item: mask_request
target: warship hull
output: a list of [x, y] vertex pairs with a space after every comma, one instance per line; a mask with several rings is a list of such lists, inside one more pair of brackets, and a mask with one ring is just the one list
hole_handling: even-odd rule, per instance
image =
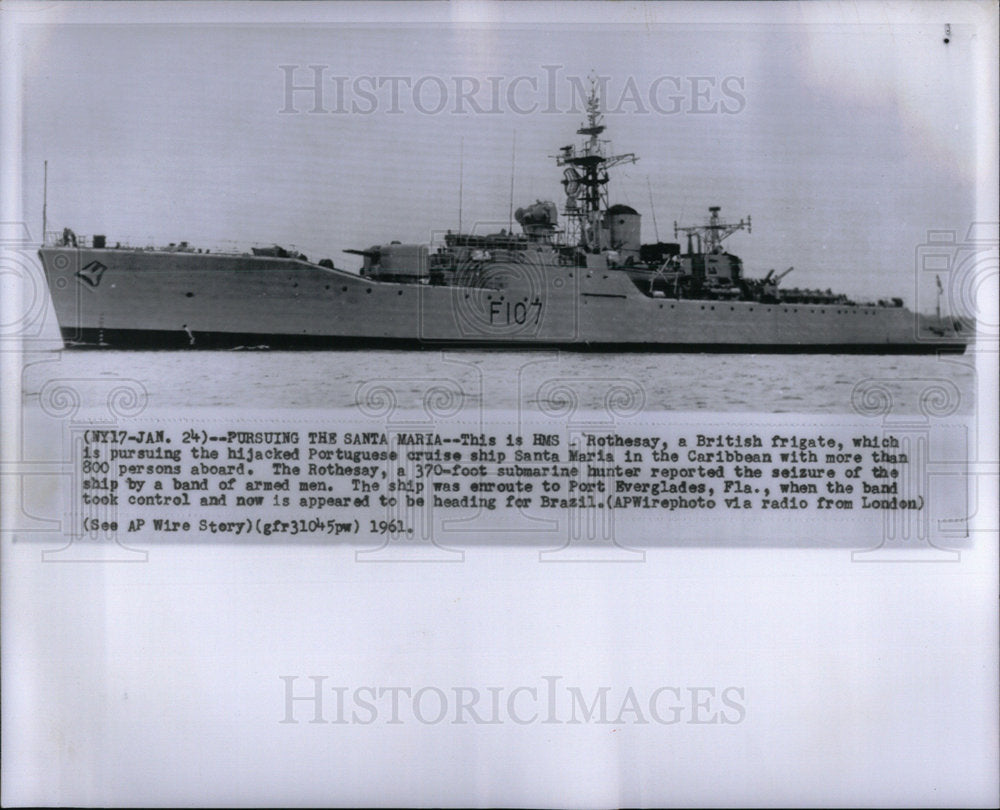
[[673, 298], [646, 290], [625, 272], [600, 266], [585, 267], [521, 260], [487, 266], [464, 278], [460, 274], [447, 284], [413, 283], [379, 280], [294, 258], [117, 248], [45, 246], [39, 252], [65, 346], [125, 349], [324, 348], [553, 347], [591, 351], [863, 353], [867, 354], [964, 352], [967, 340], [942, 320], [916, 314], [903, 307]]

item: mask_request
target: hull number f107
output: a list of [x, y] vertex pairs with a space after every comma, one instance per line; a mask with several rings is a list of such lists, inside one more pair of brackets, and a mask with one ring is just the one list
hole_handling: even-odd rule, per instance
[[539, 324], [542, 307], [542, 302], [537, 298], [531, 302], [492, 301], [490, 307], [490, 324], [509, 325]]

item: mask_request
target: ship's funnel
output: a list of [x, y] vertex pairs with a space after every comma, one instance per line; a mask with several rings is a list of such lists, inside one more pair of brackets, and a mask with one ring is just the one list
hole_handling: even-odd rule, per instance
[[602, 250], [616, 250], [623, 259], [631, 256], [638, 261], [641, 247], [641, 215], [629, 206], [620, 204], [616, 204], [606, 210], [602, 224]]

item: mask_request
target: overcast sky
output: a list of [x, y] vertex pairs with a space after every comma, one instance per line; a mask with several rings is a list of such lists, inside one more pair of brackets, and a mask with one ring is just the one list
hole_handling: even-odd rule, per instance
[[[514, 206], [548, 198], [562, 203], [561, 173], [549, 156], [574, 140], [583, 116], [574, 87], [592, 71], [606, 78], [607, 135], [615, 152], [634, 152], [641, 160], [614, 173], [610, 197], [642, 212], [644, 241], [673, 239], [672, 221], [699, 222], [712, 204], [734, 219], [752, 214], [753, 234], [737, 234], [728, 243], [752, 275], [795, 265], [787, 284], [828, 288], [865, 297], [900, 295], [914, 303], [915, 257], [929, 230], [956, 229], [961, 239], [976, 216], [975, 71], [971, 28], [953, 23], [945, 45], [946, 20], [915, 24], [791, 23], [764, 9], [755, 24], [730, 25], [660, 21], [645, 25], [219, 24], [215, 25], [45, 24], [21, 28], [23, 104], [23, 198], [29, 224], [40, 227], [43, 160], [49, 160], [49, 227], [106, 234], [110, 241], [163, 244], [184, 239], [203, 246], [275, 241], [352, 268], [357, 261], [340, 251], [392, 240], [425, 241], [433, 230], [458, 227], [460, 156], [464, 151], [464, 224], [507, 221], [513, 144], [516, 138]], [[286, 94], [287, 75], [300, 86], [313, 83], [312, 65], [321, 66], [323, 113], [310, 90]]]

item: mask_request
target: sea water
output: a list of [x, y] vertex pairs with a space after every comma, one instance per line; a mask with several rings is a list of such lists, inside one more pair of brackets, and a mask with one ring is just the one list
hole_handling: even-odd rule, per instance
[[80, 407], [100, 405], [118, 381], [152, 408], [228, 407], [254, 409], [358, 409], [363, 415], [377, 415], [388, 407], [397, 411], [475, 406], [483, 410], [535, 409], [552, 416], [608, 409], [630, 415], [657, 411], [840, 414], [921, 413], [934, 416], [973, 413], [976, 378], [973, 355], [917, 356], [894, 355], [597, 353], [465, 349], [461, 350], [269, 351], [265, 350], [193, 351], [57, 350], [26, 355], [22, 381], [23, 403], [29, 407], [59, 391], [72, 391]]

